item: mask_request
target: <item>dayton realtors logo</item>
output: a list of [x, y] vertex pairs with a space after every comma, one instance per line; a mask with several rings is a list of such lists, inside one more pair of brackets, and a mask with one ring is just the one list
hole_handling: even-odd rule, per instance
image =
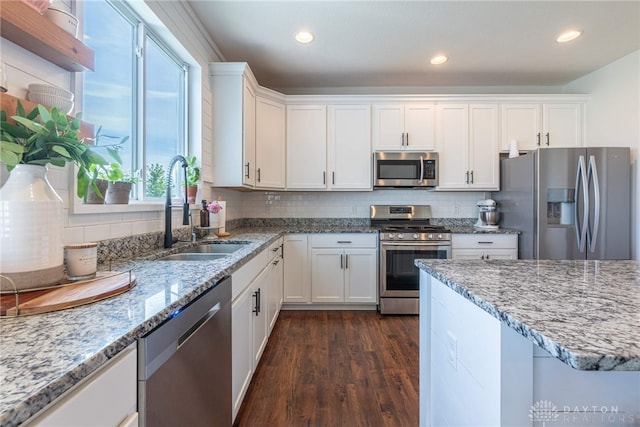
[[529, 413], [529, 417], [532, 421], [537, 422], [542, 422], [542, 426], [545, 427], [546, 422], [552, 421], [556, 421], [559, 416], [558, 411], [556, 407], [551, 401], [542, 400], [534, 403], [531, 407]]

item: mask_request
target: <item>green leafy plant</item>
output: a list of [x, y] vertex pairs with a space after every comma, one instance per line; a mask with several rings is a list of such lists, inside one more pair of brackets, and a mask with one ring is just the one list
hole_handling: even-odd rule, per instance
[[146, 196], [151, 197], [160, 197], [164, 195], [166, 190], [166, 180], [164, 166], [157, 163], [155, 163], [148, 166], [147, 169]]
[[49, 110], [41, 104], [26, 114], [22, 102], [18, 101], [15, 115], [10, 117], [17, 123], [9, 123], [6, 111], [0, 111], [0, 160], [5, 164], [10, 172], [17, 164], [42, 165], [52, 164], [56, 166], [64, 166], [68, 162], [73, 162], [78, 166], [77, 181], [77, 193], [79, 197], [84, 198], [90, 185], [95, 186], [96, 175], [88, 169], [108, 165], [107, 161], [79, 139], [78, 132], [80, 128], [80, 114], [74, 119], [69, 118], [54, 107]]
[[187, 165], [187, 181], [186, 186], [197, 186], [200, 176], [200, 168], [196, 164], [197, 159], [195, 155], [186, 157]]
[[108, 168], [105, 168], [98, 173], [98, 178], [107, 180], [111, 182], [122, 182], [136, 184], [139, 180], [139, 174], [138, 169], [130, 172], [124, 172], [121, 168], [120, 164], [116, 162], [110, 164]]

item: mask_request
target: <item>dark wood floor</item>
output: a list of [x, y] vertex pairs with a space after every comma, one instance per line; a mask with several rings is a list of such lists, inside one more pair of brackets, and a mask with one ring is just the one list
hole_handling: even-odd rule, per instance
[[374, 311], [282, 311], [252, 381], [235, 423], [236, 427], [286, 427], [309, 426], [335, 427], [344, 426], [419, 426], [418, 382], [419, 364], [418, 359], [418, 316], [382, 316]]

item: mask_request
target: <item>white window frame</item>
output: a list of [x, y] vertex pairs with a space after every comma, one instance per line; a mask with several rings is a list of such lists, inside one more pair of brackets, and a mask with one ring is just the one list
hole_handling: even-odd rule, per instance
[[[182, 131], [184, 139], [184, 155], [195, 155], [200, 156], [201, 146], [198, 142], [201, 138], [202, 132], [200, 124], [202, 107], [197, 101], [202, 96], [200, 79], [202, 74], [200, 65], [191, 55], [188, 51], [159, 19], [144, 2], [130, 1], [110, 0], [111, 3], [118, 4], [131, 11], [145, 22], [138, 26], [137, 36], [138, 42], [146, 40], [145, 36], [150, 37], [175, 60], [182, 63], [182, 67], [186, 69], [184, 93], [186, 109]], [[85, 204], [76, 194], [76, 180], [77, 168], [75, 166], [69, 182], [70, 194], [70, 213], [79, 214], [113, 213], [128, 212], [160, 211], [164, 210], [164, 198], [158, 199], [146, 199], [131, 200], [129, 204], [125, 205], [108, 204], [98, 205]], [[143, 142], [135, 146], [134, 160], [137, 165], [144, 162], [144, 127], [137, 123], [133, 126], [137, 133], [137, 140]], [[73, 85], [76, 95], [77, 111], [82, 111], [83, 73], [73, 73]], [[136, 100], [142, 99], [144, 88], [143, 84], [139, 80], [133, 87], [137, 91]], [[74, 2], [74, 12], [76, 16], [83, 16], [82, 10], [83, 2]], [[144, 197], [142, 182], [137, 185], [136, 192]], [[136, 117], [143, 117], [142, 105], [138, 104]], [[83, 22], [80, 22], [79, 33], [83, 33]], [[182, 200], [179, 194], [173, 194], [174, 199]], [[144, 76], [144, 70], [137, 75]]]

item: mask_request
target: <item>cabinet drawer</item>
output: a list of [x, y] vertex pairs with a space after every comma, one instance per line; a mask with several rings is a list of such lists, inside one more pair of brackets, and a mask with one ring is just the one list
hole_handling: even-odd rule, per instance
[[232, 273], [232, 301], [236, 299], [243, 291], [266, 266], [270, 259], [269, 254], [268, 256], [269, 250], [263, 250], [239, 269]]
[[311, 248], [321, 248], [325, 247], [336, 248], [377, 248], [378, 235], [374, 233], [360, 233], [356, 234], [350, 233], [336, 233], [334, 234], [323, 234], [311, 235], [309, 240]]
[[484, 233], [480, 234], [452, 234], [452, 249], [459, 249], [463, 248], [476, 249], [493, 249], [497, 248], [508, 249], [517, 249], [517, 240], [518, 236], [515, 234], [503, 234]]
[[280, 249], [283, 242], [283, 238], [279, 238], [270, 244], [267, 251], [269, 260], [271, 261], [275, 257], [280, 254]]

